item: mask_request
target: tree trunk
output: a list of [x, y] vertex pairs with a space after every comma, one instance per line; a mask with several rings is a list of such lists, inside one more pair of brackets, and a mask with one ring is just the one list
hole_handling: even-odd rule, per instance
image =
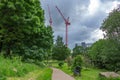
[[10, 48], [8, 47], [6, 51], [6, 56], [10, 56]]
[[0, 54], [2, 50], [2, 46], [3, 46], [1, 41], [0, 44]]
[[11, 57], [11, 43], [8, 43], [5, 56], [7, 57]]

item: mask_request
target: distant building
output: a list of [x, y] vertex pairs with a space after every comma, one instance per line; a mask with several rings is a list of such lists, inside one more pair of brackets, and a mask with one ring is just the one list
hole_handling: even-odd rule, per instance
[[93, 43], [90, 43], [83, 42], [75, 44], [75, 46], [82, 46], [83, 48], [90, 47], [91, 47]]
[[85, 42], [82, 42], [81, 45], [83, 48], [86, 48], [87, 46]]

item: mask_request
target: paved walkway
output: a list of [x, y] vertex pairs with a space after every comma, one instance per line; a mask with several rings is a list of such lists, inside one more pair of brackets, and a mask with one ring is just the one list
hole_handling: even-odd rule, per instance
[[58, 69], [54, 68], [51, 69], [53, 69], [52, 80], [76, 80], [74, 78], [68, 75], [62, 71]]

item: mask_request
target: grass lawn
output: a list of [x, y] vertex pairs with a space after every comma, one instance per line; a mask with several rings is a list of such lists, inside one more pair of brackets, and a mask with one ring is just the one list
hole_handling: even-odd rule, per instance
[[53, 71], [49, 68], [42, 68], [38, 70], [36, 70], [27, 74], [23, 77], [11, 77], [6, 80], [51, 80], [52, 72]]
[[80, 77], [76, 77], [76, 80], [98, 80], [99, 71], [100, 73], [101, 71], [97, 69], [83, 69], [81, 73], [82, 76]]
[[[75, 77], [75, 80], [99, 80], [99, 73], [104, 71], [106, 70], [102, 70], [93, 68], [83, 68], [81, 73], [81, 77]], [[69, 69], [71, 68], [68, 68], [67, 64], [64, 64], [61, 68], [57, 65], [59, 64], [53, 63], [53, 66], [60, 69], [66, 73], [72, 76], [73, 76], [73, 74], [71, 70]], [[120, 80], [120, 79], [100, 79], [103, 80]]]
[[[75, 77], [76, 80], [98, 80], [99, 71], [100, 73], [101, 71], [97, 69], [93, 69], [89, 68], [90, 69], [82, 69], [81, 76], [82, 77]], [[70, 71], [70, 67], [69, 69], [66, 64], [61, 68], [58, 68], [70, 75], [73, 76], [73, 74], [71, 70]]]

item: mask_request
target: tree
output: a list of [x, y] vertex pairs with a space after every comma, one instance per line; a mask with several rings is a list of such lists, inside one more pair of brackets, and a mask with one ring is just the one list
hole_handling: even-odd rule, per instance
[[111, 70], [117, 71], [120, 70], [120, 53], [119, 55], [120, 51], [120, 21], [119, 23], [120, 19], [120, 9], [118, 8], [119, 9], [114, 9], [105, 20], [104, 20], [102, 25], [101, 28], [105, 33], [105, 39], [101, 40], [98, 41], [93, 44], [93, 45], [89, 50], [89, 54], [92, 61], [97, 67], [104, 68]]
[[[106, 64], [105, 64], [107, 68], [112, 70], [119, 69], [120, 71], [119, 66], [120, 68], [120, 62], [119, 64], [120, 60], [118, 57], [120, 57], [119, 52], [120, 54], [120, 8], [116, 8], [118, 9], [115, 9], [111, 12], [110, 12], [108, 17], [104, 20], [102, 25], [101, 28], [105, 33], [105, 37], [107, 40], [102, 51], [104, 52], [101, 52], [106, 54], [106, 59], [105, 57], [106, 61]], [[113, 63], [115, 65], [110, 65]]]
[[62, 37], [58, 36], [55, 44], [53, 48], [53, 56], [52, 54], [53, 59], [60, 60], [64, 60], [68, 57], [70, 53], [70, 49], [65, 46], [62, 40]]
[[118, 43], [116, 41], [108, 39], [102, 39], [104, 40], [100, 40], [94, 43], [89, 52], [90, 57], [95, 66], [99, 67], [100, 68], [105, 68], [111, 70], [117, 71], [120, 70], [120, 57], [119, 59], [120, 55], [119, 52], [120, 54], [120, 47]]
[[[103, 50], [107, 41], [105, 40], [101, 40], [103, 39], [100, 40], [95, 42], [91, 47], [89, 51], [89, 55], [91, 59], [92, 63], [94, 63], [94, 65], [100, 68], [105, 68], [104, 65], [105, 63], [104, 60], [105, 62], [104, 57], [106, 57], [105, 54], [102, 54], [102, 50]], [[103, 57], [103, 58], [102, 59], [102, 57]]]
[[110, 14], [109, 12], [109, 16], [104, 20], [102, 25], [101, 28], [106, 34], [105, 33], [105, 37], [111, 39], [115, 39], [119, 41], [120, 41], [120, 8], [116, 9], [114, 9]]
[[76, 56], [84, 53], [84, 48], [82, 46], [78, 46], [77, 43], [73, 49], [72, 57], [75, 57]]
[[16, 52], [23, 56], [25, 53], [25, 49], [32, 49], [33, 46], [37, 46], [38, 49], [44, 48], [47, 49], [51, 49], [53, 42], [53, 37], [52, 33], [53, 33], [50, 27], [46, 27], [44, 24], [44, 12], [41, 7], [40, 5], [40, 1], [38, 0], [11, 0], [9, 1], [5, 0], [1, 0], [0, 3], [0, 36], [0, 43], [2, 43], [2, 49], [6, 51], [6, 53], [5, 55], [9, 56], [11, 55], [11, 51], [15, 53]]

